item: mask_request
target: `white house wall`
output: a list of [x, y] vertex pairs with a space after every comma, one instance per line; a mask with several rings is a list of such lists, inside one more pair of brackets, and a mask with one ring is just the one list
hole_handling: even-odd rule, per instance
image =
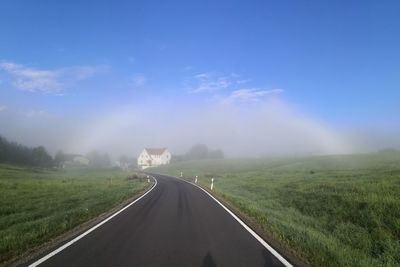
[[170, 152], [166, 150], [163, 154], [159, 155], [149, 155], [146, 150], [143, 150], [141, 154], [139, 155], [138, 160], [138, 166], [141, 166], [142, 169], [144, 169], [150, 166], [148, 163], [149, 160], [151, 160], [151, 165], [152, 166], [156, 166], [168, 164], [170, 163], [171, 156]]

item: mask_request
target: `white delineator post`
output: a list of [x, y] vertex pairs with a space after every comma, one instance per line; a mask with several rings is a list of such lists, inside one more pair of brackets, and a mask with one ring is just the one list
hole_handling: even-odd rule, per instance
[[149, 184], [150, 182], [149, 175], [147, 175], [147, 180]]
[[183, 177], [183, 172], [181, 172], [180, 175], [180, 177]]
[[196, 174], [195, 181], [196, 185], [197, 183], [198, 176]]
[[214, 178], [212, 178], [211, 181], [211, 190], [213, 190], [213, 186]]

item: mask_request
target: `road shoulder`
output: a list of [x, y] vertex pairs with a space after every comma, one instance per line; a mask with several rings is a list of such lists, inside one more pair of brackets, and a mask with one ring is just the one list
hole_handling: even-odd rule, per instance
[[304, 267], [309, 267], [310, 265], [307, 261], [300, 256], [295, 253], [274, 238], [272, 234], [266, 231], [249, 216], [243, 212], [233, 204], [224, 198], [222, 195], [210, 190], [209, 188], [194, 183], [187, 178], [176, 177], [174, 176], [169, 176], [183, 181], [184, 181], [196, 187], [203, 189], [220, 202], [229, 210], [241, 220], [258, 235], [269, 245], [281, 255], [290, 262], [293, 266]]
[[32, 263], [35, 259], [39, 259], [40, 257], [48, 254], [55, 250], [64, 244], [84, 233], [90, 229], [124, 208], [151, 190], [155, 187], [154, 182], [148, 184], [144, 189], [140, 191], [130, 198], [125, 200], [117, 205], [111, 209], [85, 222], [45, 243], [41, 245], [35, 247], [31, 249], [22, 255], [18, 257], [12, 259], [4, 263], [4, 266], [24, 266]]

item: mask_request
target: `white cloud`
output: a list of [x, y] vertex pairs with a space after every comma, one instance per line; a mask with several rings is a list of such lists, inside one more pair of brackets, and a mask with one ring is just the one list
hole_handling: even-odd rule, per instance
[[227, 89], [232, 83], [232, 77], [226, 77], [224, 76], [216, 77], [210, 73], [201, 73], [194, 76], [194, 85], [191, 86], [189, 92], [192, 93], [196, 93], [213, 92], [220, 91], [224, 89]]
[[252, 88], [250, 89], [239, 89], [231, 92], [231, 93], [228, 97], [224, 98], [222, 102], [227, 103], [231, 103], [239, 101], [243, 102], [246, 101], [259, 101], [267, 96], [278, 94], [280, 94], [284, 92], [284, 90], [282, 89], [262, 90], [258, 88]]
[[145, 85], [147, 81], [146, 77], [142, 74], [141, 73], [137, 73], [133, 75], [132, 80], [132, 86], [135, 88], [141, 87]]
[[26, 67], [22, 65], [10, 62], [2, 62], [0, 65], [0, 69], [4, 71], [9, 74], [12, 78], [11, 84], [16, 88], [21, 90], [33, 92], [37, 91], [48, 92], [60, 92], [63, 87], [59, 79], [60, 74], [58, 71], [48, 70], [40, 70], [32, 68]]
[[58, 94], [66, 89], [66, 83], [83, 80], [92, 77], [100, 71], [106, 68], [103, 66], [79, 66], [48, 70], [34, 68], [12, 62], [0, 62], [0, 71], [2, 71], [9, 75], [10, 79], [10, 84], [17, 89], [24, 91], [34, 92], [51, 93]]
[[0, 106], [0, 112], [6, 110], [8, 108], [5, 106]]
[[244, 78], [240, 75], [234, 72], [228, 75], [219, 76], [214, 73], [210, 72], [198, 73], [200, 74], [195, 75], [186, 81], [187, 85], [188, 83], [189, 93], [216, 93], [222, 91], [227, 90], [231, 91], [240, 89], [239, 87], [252, 82], [252, 80]]
[[194, 76], [195, 78], [200, 80], [204, 79], [208, 79], [212, 76], [211, 75], [210, 73], [202, 73], [198, 74]]
[[256, 102], [274, 95], [282, 94], [285, 91], [282, 89], [272, 89], [268, 90], [258, 87], [243, 87], [243, 85], [252, 82], [252, 79], [247, 79], [236, 73], [232, 72], [231, 74], [224, 76], [218, 76], [210, 72], [196, 74], [188, 80], [185, 81], [190, 93], [207, 93], [211, 94], [211, 102], [219, 102], [225, 104], [237, 102]]
[[242, 80], [237, 80], [236, 83], [239, 84], [245, 84], [250, 82], [252, 80], [250, 79], [240, 79]]
[[71, 76], [75, 79], [78, 80], [82, 80], [90, 78], [101, 72], [107, 71], [108, 67], [106, 66], [75, 66], [77, 67], [72, 67], [63, 69], [64, 74], [67, 75]]

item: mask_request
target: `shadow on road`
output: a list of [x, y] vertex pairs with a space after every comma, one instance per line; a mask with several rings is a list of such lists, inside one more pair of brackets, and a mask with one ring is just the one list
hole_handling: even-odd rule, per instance
[[274, 266], [284, 266], [281, 262], [270, 253], [268, 253], [266, 249], [262, 249], [261, 252], [263, 256], [265, 261], [264, 265], [265, 267]]
[[210, 253], [211, 252], [207, 252], [207, 253], [203, 260], [201, 267], [217, 267], [217, 266], [212, 257]]

